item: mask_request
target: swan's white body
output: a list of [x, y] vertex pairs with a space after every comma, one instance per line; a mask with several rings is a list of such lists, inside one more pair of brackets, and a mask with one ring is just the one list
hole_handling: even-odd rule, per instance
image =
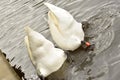
[[43, 36], [41, 34], [37, 32], [32, 30], [31, 28], [27, 27], [25, 28], [27, 35], [25, 38], [25, 41], [31, 60], [36, 68], [39, 75], [43, 75], [45, 77], [52, 73], [53, 72], [57, 71], [62, 65], [66, 59], [67, 57], [64, 53], [64, 51], [60, 49], [54, 47], [53, 43], [48, 40]]
[[48, 13], [48, 21], [51, 34], [53, 39], [59, 47], [60, 47], [65, 50], [74, 50], [78, 48], [81, 44], [81, 41], [85, 40], [84, 39], [84, 33], [82, 28], [82, 24], [77, 22], [70, 13], [63, 9], [48, 3], [44, 3], [50, 10]]

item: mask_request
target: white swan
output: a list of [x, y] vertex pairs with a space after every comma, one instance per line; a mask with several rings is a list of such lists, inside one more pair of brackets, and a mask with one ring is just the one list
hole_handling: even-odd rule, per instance
[[48, 40], [43, 36], [39, 33], [35, 31], [28, 27], [26, 27], [25, 30], [27, 34], [27, 36], [25, 38], [26, 47], [27, 47], [29, 54], [30, 58], [37, 70], [38, 74], [43, 76], [46, 77], [52, 73], [53, 72], [57, 71], [62, 65], [66, 59], [67, 57], [64, 52], [63, 50], [59, 49], [54, 47], [53, 43]]
[[84, 41], [84, 33], [82, 28], [82, 24], [77, 22], [70, 13], [63, 9], [53, 5], [49, 3], [44, 3], [44, 5], [46, 5], [50, 10], [48, 13], [48, 21], [51, 34], [53, 39], [59, 47], [65, 50], [72, 50], [72, 51], [76, 49], [81, 45], [81, 41]]

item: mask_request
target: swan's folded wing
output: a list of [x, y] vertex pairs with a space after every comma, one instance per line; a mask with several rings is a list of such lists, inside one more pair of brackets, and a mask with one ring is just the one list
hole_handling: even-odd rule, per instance
[[25, 36], [24, 40], [27, 48], [28, 50], [29, 56], [34, 65], [35, 65], [35, 62], [33, 58], [32, 53], [30, 49], [29, 43], [28, 36]]

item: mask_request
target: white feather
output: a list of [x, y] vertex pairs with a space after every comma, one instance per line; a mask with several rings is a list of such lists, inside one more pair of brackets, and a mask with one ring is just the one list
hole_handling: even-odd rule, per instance
[[60, 47], [65, 50], [74, 50], [78, 48], [81, 44], [81, 41], [85, 40], [84, 39], [84, 33], [82, 28], [82, 24], [77, 22], [70, 13], [63, 9], [53, 5], [49, 3], [44, 3], [50, 10], [48, 13], [48, 21], [51, 34], [53, 39], [59, 47]]
[[62, 65], [66, 59], [67, 57], [64, 52], [63, 50], [59, 49], [54, 47], [53, 43], [48, 40], [43, 36], [39, 33], [35, 31], [28, 27], [25, 28], [27, 35], [25, 38], [25, 41], [27, 49], [28, 49], [29, 55], [31, 59], [31, 60], [36, 68], [39, 75], [43, 75], [45, 77], [49, 75], [53, 72], [57, 71]]

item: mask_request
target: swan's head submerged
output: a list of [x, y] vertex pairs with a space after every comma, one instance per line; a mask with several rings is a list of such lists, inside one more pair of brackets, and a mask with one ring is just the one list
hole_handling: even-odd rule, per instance
[[74, 50], [80, 46], [82, 40], [84, 40], [84, 33], [82, 29], [82, 24], [77, 22], [69, 12], [63, 9], [49, 3], [44, 3], [44, 5], [46, 5], [49, 9], [50, 11], [48, 13], [48, 21], [50, 29], [50, 31], [52, 35], [53, 39], [57, 44], [58, 46], [65, 50]]
[[25, 30], [27, 34], [25, 37], [25, 43], [29, 53], [29, 55], [37, 71], [38, 75], [43, 75], [41, 76], [45, 77], [58, 70], [62, 65], [66, 59], [67, 57], [64, 53], [64, 51], [60, 49], [54, 47], [53, 43], [45, 38], [43, 35], [33, 30], [29, 27], [25, 27]]
[[44, 5], [46, 5], [50, 10], [48, 13], [48, 22], [51, 23], [52, 23], [56, 26], [64, 26], [62, 27], [66, 26], [69, 26], [71, 22], [73, 22], [74, 19], [73, 18], [71, 14], [65, 10], [56, 6], [49, 3], [44, 3]]

